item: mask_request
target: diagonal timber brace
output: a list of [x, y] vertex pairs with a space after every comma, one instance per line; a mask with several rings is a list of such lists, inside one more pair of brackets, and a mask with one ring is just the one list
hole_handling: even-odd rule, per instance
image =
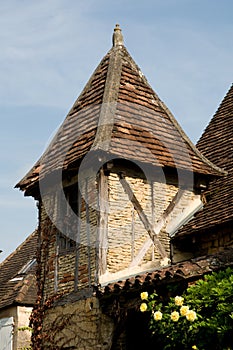
[[[166, 209], [163, 213], [160, 218], [156, 224], [153, 228], [154, 232], [157, 236], [161, 231], [161, 230], [167, 222], [171, 217], [175, 208], [182, 196], [184, 192], [184, 190], [180, 189], [178, 191], [171, 201]], [[150, 237], [144, 243], [137, 255], [132, 261], [130, 265], [130, 267], [134, 267], [138, 265], [142, 260], [146, 253], [153, 243]]]
[[159, 239], [156, 236], [156, 232], [155, 232], [153, 227], [148, 218], [143, 210], [143, 209], [133, 192], [129, 184], [122, 173], [121, 172], [118, 176], [121, 184], [126, 194], [128, 195], [129, 199], [133, 205], [138, 214], [140, 219], [149, 235], [151, 239], [157, 248], [162, 258], [164, 259], [168, 258], [165, 250]]

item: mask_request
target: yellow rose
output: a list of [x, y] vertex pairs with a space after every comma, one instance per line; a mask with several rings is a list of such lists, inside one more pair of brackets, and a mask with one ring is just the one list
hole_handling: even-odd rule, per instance
[[185, 305], [181, 306], [180, 311], [181, 316], [186, 316], [188, 311], [189, 311], [189, 306], [183, 306]]
[[141, 312], [145, 312], [147, 309], [147, 304], [146, 303], [142, 303], [140, 306], [140, 310]]
[[192, 310], [188, 310], [187, 315], [186, 313], [186, 318], [187, 320], [192, 322], [197, 318], [196, 313], [196, 312]]
[[142, 300], [147, 300], [148, 298], [148, 293], [146, 292], [142, 292], [140, 295]]
[[153, 316], [155, 321], [158, 321], [162, 319], [162, 313], [160, 311], [156, 311], [156, 313], [155, 311]]
[[194, 346], [193, 344], [192, 349], [197, 350], [198, 350], [197, 346], [195, 344]]
[[177, 311], [173, 311], [170, 316], [171, 320], [175, 322], [177, 322], [179, 319], [179, 313]]
[[182, 306], [183, 304], [184, 298], [180, 296], [176, 296], [175, 299], [175, 305], [178, 306]]

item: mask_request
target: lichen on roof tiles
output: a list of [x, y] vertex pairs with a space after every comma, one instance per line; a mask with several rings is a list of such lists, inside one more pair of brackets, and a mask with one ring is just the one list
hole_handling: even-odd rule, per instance
[[[222, 175], [222, 170], [206, 159], [195, 147], [182, 130], [171, 113], [151, 87], [123, 44], [123, 37], [118, 24], [114, 30], [113, 46], [101, 61], [86, 85], [83, 91], [74, 104], [50, 145], [37, 163], [16, 186], [27, 192], [37, 184], [39, 180], [59, 169], [67, 169], [75, 162], [81, 160], [91, 150], [103, 150], [113, 157], [120, 157], [125, 158], [127, 149], [127, 159], [134, 161], [139, 160], [159, 167], [170, 167], [207, 175]], [[135, 144], [137, 144], [137, 152], [135, 152]]]

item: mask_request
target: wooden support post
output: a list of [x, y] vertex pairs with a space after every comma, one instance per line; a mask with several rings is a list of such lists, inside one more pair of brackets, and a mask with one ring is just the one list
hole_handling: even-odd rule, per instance
[[119, 175], [120, 182], [126, 194], [128, 195], [129, 199], [133, 205], [139, 216], [139, 217], [150, 237], [156, 246], [160, 254], [163, 259], [167, 258], [167, 254], [163, 246], [160, 241], [156, 236], [156, 234], [153, 228], [153, 226], [148, 219], [139, 202], [133, 192], [130, 186], [121, 172]]
[[58, 236], [56, 239], [56, 252], [54, 264], [54, 292], [57, 293], [58, 291], [58, 277], [59, 261], [59, 249]]
[[97, 248], [98, 252], [97, 257], [98, 263], [97, 261], [98, 267], [98, 274], [101, 275], [105, 273], [107, 269], [107, 257], [108, 235], [108, 213], [109, 209], [108, 196], [108, 179], [104, 172], [103, 168], [101, 168], [99, 173], [98, 182], [98, 195], [99, 209], [98, 232], [98, 244]]
[[[54, 292], [56, 293], [58, 292], [59, 278], [59, 235], [60, 234], [56, 233], [56, 243], [54, 265]], [[61, 191], [57, 190], [54, 200], [54, 206], [53, 206], [56, 210], [56, 215], [54, 212], [54, 216], [53, 218], [55, 223], [57, 219], [58, 214], [59, 215], [60, 196], [60, 192]]]
[[134, 257], [134, 249], [135, 233], [135, 217], [134, 208], [132, 208], [132, 215], [131, 230], [131, 261], [133, 261]]
[[90, 215], [88, 195], [88, 179], [86, 179], [85, 184], [85, 194], [86, 202], [85, 200], [86, 218], [86, 225], [87, 243], [88, 262], [88, 279], [89, 289], [91, 286], [91, 249], [90, 228]]
[[[150, 182], [151, 196], [151, 209], [152, 223], [154, 229], [155, 217], [155, 213], [154, 196], [154, 186], [153, 181]], [[152, 247], [152, 253], [151, 258], [153, 262], [155, 258], [154, 244]]]
[[79, 190], [79, 188], [77, 188], [77, 219], [78, 221], [76, 237], [75, 256], [75, 271], [74, 286], [74, 290], [77, 291], [78, 289], [78, 285], [79, 279], [78, 281], [79, 265], [79, 259], [80, 241], [81, 222], [81, 208], [82, 200], [81, 193]]

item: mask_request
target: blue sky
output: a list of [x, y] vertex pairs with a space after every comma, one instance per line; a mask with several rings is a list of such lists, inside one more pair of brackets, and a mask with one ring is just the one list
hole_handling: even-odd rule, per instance
[[28, 0], [0, 1], [0, 117], [1, 123], [0, 136], [0, 174], [0, 249], [4, 250], [0, 257], [0, 261], [14, 250], [37, 226], [37, 214], [34, 201], [30, 198], [24, 198], [22, 193], [14, 187], [40, 156], [52, 135], [64, 118], [100, 60], [111, 47], [111, 40], [113, 29], [116, 23], [120, 23], [127, 48], [156, 92], [169, 108], [192, 141], [196, 142], [232, 83], [233, 35], [233, 2], [229, 0], [149, 0], [142, 1], [128, 0], [86, 0], [40, 0], [36, 2]]

